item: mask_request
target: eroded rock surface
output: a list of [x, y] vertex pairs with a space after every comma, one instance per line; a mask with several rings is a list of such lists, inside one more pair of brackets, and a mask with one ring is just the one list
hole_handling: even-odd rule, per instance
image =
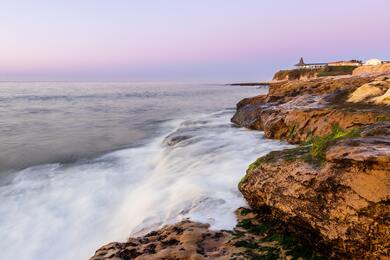
[[[249, 166], [246, 175], [239, 184], [239, 188], [253, 210], [240, 209], [237, 214], [238, 223], [234, 231], [213, 231], [205, 224], [184, 221], [137, 238], [131, 238], [125, 243], [111, 243], [99, 249], [91, 260], [110, 259], [317, 259], [321, 257], [339, 259], [388, 259], [390, 254], [390, 112], [388, 104], [388, 77], [360, 77], [321, 79], [272, 83], [268, 94], [244, 99], [237, 104], [237, 111], [231, 121], [240, 126], [264, 131], [267, 138], [282, 139], [303, 145], [293, 149], [269, 153]], [[177, 145], [191, 141], [192, 135], [171, 135], [165, 141], [167, 145]]]
[[233, 123], [253, 129], [263, 130], [268, 138], [285, 139], [292, 143], [309, 143], [291, 150], [273, 152], [251, 164], [246, 175], [239, 184], [240, 190], [252, 208], [270, 207], [275, 217], [297, 227], [295, 231], [307, 230], [301, 235], [311, 242], [313, 234], [319, 237], [312, 246], [330, 247], [335, 257], [362, 259], [369, 258], [390, 257], [390, 110], [387, 105], [390, 85], [389, 76], [354, 77], [342, 79], [320, 79], [304, 82], [296, 81], [271, 85], [269, 95], [243, 100], [237, 106], [237, 111], [232, 119]]
[[[359, 87], [366, 84], [377, 84], [374, 78], [353, 78], [332, 80], [331, 79], [310, 81], [306, 82], [290, 82], [271, 87], [268, 95], [259, 96], [251, 99], [245, 99], [237, 104], [237, 113], [232, 117], [232, 122], [240, 126], [258, 130], [263, 130], [267, 138], [278, 139], [285, 139], [291, 143], [297, 143], [306, 141], [315, 136], [322, 136], [330, 133], [334, 125], [337, 125], [344, 129], [350, 129], [372, 124], [376, 122], [390, 119], [390, 109], [384, 107], [361, 104], [347, 104], [346, 100], [351, 93], [359, 92]], [[385, 95], [383, 92], [384, 86], [382, 86], [381, 94]], [[381, 95], [374, 98], [382, 97]]]
[[378, 75], [383, 74], [390, 74], [390, 63], [386, 63], [386, 64], [377, 65], [373, 66], [362, 66], [357, 68], [353, 71], [353, 75], [356, 76]]
[[371, 82], [365, 84], [356, 89], [350, 96], [348, 99], [348, 102], [359, 103], [359, 102], [368, 103], [372, 103], [380, 105], [390, 105], [390, 76], [384, 76], [379, 78], [378, 78]]
[[319, 253], [315, 253], [311, 249], [300, 242], [299, 238], [292, 236], [289, 232], [288, 226], [284, 223], [272, 218], [269, 211], [263, 210], [256, 212], [247, 209], [241, 208], [237, 210], [238, 223], [236, 227], [233, 231], [212, 231], [207, 224], [202, 224], [193, 222], [186, 220], [171, 226], [167, 226], [157, 231], [152, 232], [142, 237], [136, 238], [130, 238], [127, 242], [121, 243], [114, 242], [100, 248], [90, 260], [115, 259], [176, 259], [181, 260], [198, 259], [291, 259], [301, 257], [305, 259], [310, 258], [325, 259]]
[[310, 230], [306, 234], [319, 233], [323, 243], [331, 247], [335, 255], [347, 258], [364, 259], [373, 259], [377, 257], [390, 257], [390, 136], [386, 134], [390, 129], [390, 124], [382, 123], [364, 130], [364, 137], [348, 138], [332, 142], [326, 147], [325, 160], [321, 166], [312, 163], [309, 155], [311, 147], [303, 147], [272, 153], [260, 159], [249, 168], [246, 176], [240, 184], [239, 188], [251, 207], [255, 209], [267, 206], [271, 208], [277, 217], [298, 227]]
[[215, 232], [208, 230], [208, 225], [187, 221], [183, 221], [175, 225], [165, 227], [158, 231], [150, 233], [143, 237], [137, 238], [130, 238], [126, 243], [111, 243], [99, 249], [91, 259], [97, 260], [100, 259], [204, 259], [204, 257], [221, 257], [225, 255], [227, 250], [223, 248], [225, 243], [230, 239], [231, 235], [225, 231]]

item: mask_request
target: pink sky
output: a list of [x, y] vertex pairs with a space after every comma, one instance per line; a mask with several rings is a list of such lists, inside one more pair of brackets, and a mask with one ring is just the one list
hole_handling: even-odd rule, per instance
[[357, 58], [366, 59], [374, 57], [390, 60], [390, 2], [383, 0], [348, 0], [340, 1], [278, 0], [274, 1], [248, 0], [237, 1], [233, 0], [193, 1], [167, 0], [163, 1], [143, 0], [126, 1], [82, 0], [33, 1], [23, 0], [3, 0], [0, 6], [0, 80], [190, 80], [213, 81], [228, 80], [256, 80], [269, 79], [275, 70], [293, 65], [302, 55], [308, 61], [322, 61]]

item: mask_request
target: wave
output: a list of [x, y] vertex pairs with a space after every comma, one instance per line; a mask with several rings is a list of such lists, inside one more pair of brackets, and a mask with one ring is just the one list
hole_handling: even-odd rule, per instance
[[237, 207], [244, 206], [245, 202], [237, 189], [237, 184], [245, 172], [247, 165], [257, 157], [273, 150], [283, 149], [288, 145], [278, 141], [264, 139], [262, 133], [234, 127], [228, 123], [232, 111], [227, 110], [186, 120], [176, 120], [164, 123], [165, 133], [143, 146], [113, 152], [92, 160], [85, 160], [69, 164], [51, 164], [32, 167], [13, 174], [13, 179], [0, 187], [0, 226], [1, 248], [0, 259], [11, 259], [17, 257], [21, 259], [85, 259], [92, 255], [97, 248], [107, 242], [125, 240], [128, 236], [143, 233], [186, 218], [196, 221], [210, 223], [213, 229], [232, 229], [236, 223], [234, 212]]

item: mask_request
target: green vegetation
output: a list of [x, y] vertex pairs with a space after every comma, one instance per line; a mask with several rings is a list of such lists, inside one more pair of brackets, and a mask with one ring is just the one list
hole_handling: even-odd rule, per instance
[[240, 215], [244, 216], [248, 215], [251, 211], [251, 210], [245, 208], [240, 211]]
[[322, 165], [325, 161], [326, 149], [334, 142], [342, 139], [358, 137], [360, 136], [360, 130], [356, 129], [352, 129], [347, 131], [345, 131], [336, 124], [332, 126], [332, 132], [328, 135], [320, 137], [315, 137], [311, 139], [307, 144], [311, 146], [308, 158], [306, 155], [305, 159], [313, 162], [318, 165]]
[[266, 242], [276, 242], [281, 245], [281, 247], [285, 250], [287, 255], [292, 257], [292, 259], [297, 259], [301, 258], [306, 259], [326, 259], [326, 258], [319, 256], [313, 252], [310, 248], [299, 243], [299, 241], [290, 235], [278, 233], [274, 233], [263, 240]]
[[297, 125], [295, 124], [289, 129], [289, 133], [288, 136], [291, 140], [292, 139], [296, 136], [297, 132]]
[[277, 160], [282, 159], [287, 161], [291, 161], [295, 159], [308, 153], [309, 149], [308, 145], [304, 146], [299, 146], [295, 148], [282, 150], [283, 151], [273, 151], [264, 156], [257, 159], [256, 161], [249, 165], [245, 175], [243, 176], [238, 185], [239, 190], [240, 188], [244, 182], [246, 182], [251, 175], [254, 170], [264, 163], [274, 162]]
[[276, 73], [273, 78], [273, 80], [297, 80], [301, 78], [301, 77], [305, 77], [309, 78], [312, 77], [316, 77], [318, 73], [322, 72], [323, 70], [323, 68], [318, 68], [320, 69], [299, 69], [285, 70], [281, 70]]
[[234, 246], [239, 247], [243, 247], [247, 248], [254, 249], [258, 248], [258, 245], [254, 243], [243, 240], [241, 240], [236, 242], [235, 241]]
[[356, 66], [327, 66], [322, 68], [308, 69], [299, 69], [285, 70], [281, 70], [274, 74], [273, 80], [298, 80], [302, 78], [303, 77], [308, 78], [319, 77], [334, 76], [347, 75], [351, 75]]
[[320, 77], [333, 76], [347, 75], [351, 75], [356, 66], [328, 66], [323, 69], [323, 71], [319, 72], [318, 76]]
[[380, 115], [376, 117], [376, 121], [381, 122], [390, 121], [390, 115]]
[[273, 151], [264, 156], [257, 159], [256, 161], [249, 165], [248, 170], [247, 168], [247, 173], [252, 171], [261, 165], [262, 163], [267, 162], [274, 162], [280, 159], [283, 159], [289, 161], [293, 160], [298, 157], [298, 156], [303, 155], [308, 151], [308, 146], [303, 145], [294, 148], [282, 150], [280, 151]]
[[[315, 165], [320, 166], [324, 163], [326, 150], [332, 143], [338, 140], [349, 138], [360, 137], [360, 129], [353, 129], [345, 131], [336, 124], [332, 125], [332, 131], [329, 135], [312, 137], [309, 141], [295, 148], [282, 150], [283, 151], [275, 151], [271, 152], [264, 156], [259, 158], [248, 167], [246, 174], [241, 180], [239, 184], [239, 187], [248, 179], [254, 170], [264, 163], [274, 162], [278, 160], [292, 161], [298, 158], [301, 158], [307, 162], [311, 163]], [[290, 130], [290, 134], [294, 134], [296, 127], [293, 126]]]
[[[270, 219], [266, 213], [260, 213], [260, 215], [239, 221], [237, 228], [242, 228], [238, 230], [236, 228], [233, 235], [234, 239], [233, 246], [244, 248], [246, 249], [242, 256], [249, 257], [249, 259], [279, 259], [283, 256], [289, 256], [293, 259], [327, 259], [320, 256], [309, 247], [301, 243], [299, 239], [287, 233], [283, 232], [284, 226], [282, 222], [277, 221]], [[245, 228], [245, 231], [240, 230]]]
[[256, 235], [261, 234], [267, 232], [271, 227], [268, 225], [264, 224], [260, 224], [256, 225], [252, 223], [251, 219], [245, 219], [243, 220], [237, 224], [237, 227], [240, 227], [245, 229], [248, 230], [249, 233], [258, 234]]

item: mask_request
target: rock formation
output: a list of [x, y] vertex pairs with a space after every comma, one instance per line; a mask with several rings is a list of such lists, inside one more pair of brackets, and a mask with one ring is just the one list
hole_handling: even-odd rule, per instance
[[310, 155], [310, 150], [306, 147], [301, 147], [290, 150], [272, 153], [260, 159], [249, 168], [246, 176], [240, 184], [240, 190], [251, 207], [255, 209], [267, 206], [273, 209], [276, 216], [285, 221], [307, 229], [314, 233], [318, 232], [323, 240], [337, 255], [362, 259], [390, 255], [390, 138], [388, 134], [390, 130], [390, 124], [385, 125], [379, 124], [375, 128], [365, 130], [364, 137], [349, 138], [332, 141], [324, 148], [324, 161], [320, 167]]
[[237, 111], [232, 119], [233, 123], [249, 128], [263, 130], [268, 138], [285, 139], [291, 143], [301, 143], [299, 147], [289, 150], [271, 153], [264, 157], [260, 158], [249, 167], [246, 175], [239, 184], [239, 189], [253, 209], [268, 207], [273, 211], [274, 217], [307, 231], [302, 237], [310, 242], [314, 233], [320, 237], [311, 247], [329, 248], [332, 256], [344, 258], [367, 259], [390, 256], [390, 110], [386, 105], [386, 94], [388, 90], [388, 77], [352, 77], [347, 79], [319, 80], [304, 82], [290, 82], [271, 86], [269, 94], [241, 101], [237, 106]]
[[352, 75], [355, 76], [363, 76], [374, 75], [389, 74], [390, 72], [390, 63], [386, 63], [384, 64], [372, 66], [361, 66], [357, 68], [354, 70]]
[[390, 105], [390, 76], [383, 76], [378, 78], [377, 78], [372, 82], [367, 83], [361, 86], [354, 91], [349, 97], [348, 102], [359, 103], [359, 102], [370, 103], [374, 103], [380, 105]]
[[[186, 221], [171, 225], [138, 238], [131, 238], [125, 243], [111, 243], [99, 249], [91, 259], [95, 260], [106, 259], [317, 259], [385, 259], [390, 257], [390, 111], [389, 107], [390, 75], [374, 76], [364, 72], [371, 75], [334, 79], [326, 78], [301, 81], [273, 82], [268, 94], [244, 99], [237, 104], [237, 111], [232, 119], [233, 123], [240, 126], [264, 131], [267, 138], [284, 139], [291, 143], [300, 144], [296, 148], [270, 153], [251, 164], [239, 185], [239, 189], [252, 209], [239, 209], [237, 213], [238, 223], [233, 231], [210, 231], [208, 225]], [[172, 143], [182, 141], [173, 139]]]
[[263, 130], [267, 138], [280, 139], [285, 139], [292, 143], [297, 143], [305, 141], [315, 136], [322, 136], [330, 133], [333, 125], [337, 125], [346, 130], [370, 124], [390, 118], [390, 113], [389, 109], [378, 106], [366, 106], [359, 104], [348, 104], [345, 102], [349, 95], [358, 92], [361, 86], [366, 86], [374, 82], [378, 82], [373, 78], [358, 78], [330, 80], [316, 80], [305, 82], [290, 82], [280, 85], [271, 85], [269, 94], [248, 99], [245, 99], [237, 104], [237, 111], [231, 121], [238, 125], [257, 130]]
[[100, 248], [90, 260], [116, 259], [135, 259], [139, 260], [146, 259], [175, 259], [179, 260], [198, 259], [282, 259], [301, 257], [321, 259], [321, 255], [313, 251], [308, 247], [300, 243], [298, 239], [294, 237], [289, 233], [288, 228], [283, 222], [273, 219], [271, 213], [262, 209], [256, 213], [247, 209], [242, 208], [237, 210], [238, 223], [236, 227], [233, 231], [212, 231], [207, 224], [202, 224], [193, 222], [186, 220], [173, 225], [164, 227], [160, 230], [151, 232], [143, 237], [135, 238], [130, 238], [127, 242], [121, 243], [114, 242]]

